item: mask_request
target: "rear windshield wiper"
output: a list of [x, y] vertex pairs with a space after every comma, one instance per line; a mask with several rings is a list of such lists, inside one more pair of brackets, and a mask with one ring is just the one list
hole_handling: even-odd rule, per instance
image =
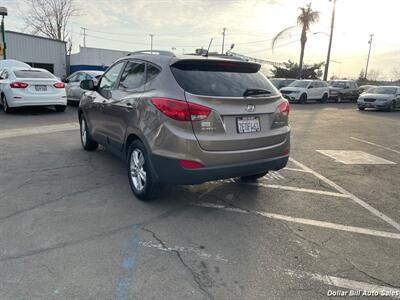
[[254, 89], [246, 89], [243, 95], [245, 97], [259, 95], [267, 95], [272, 94], [272, 92], [268, 90], [264, 89], [260, 89], [256, 88]]

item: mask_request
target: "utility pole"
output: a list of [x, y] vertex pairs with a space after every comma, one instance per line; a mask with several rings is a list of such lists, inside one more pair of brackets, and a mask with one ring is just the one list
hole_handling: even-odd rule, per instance
[[368, 42], [369, 44], [369, 49], [367, 61], [365, 72], [365, 78], [367, 78], [368, 69], [369, 65], [370, 56], [372, 44], [373, 39], [374, 35], [375, 34], [370, 34], [370, 38]]
[[86, 47], [86, 31], [89, 29], [82, 27], [81, 28], [83, 31], [84, 43], [84, 47]]
[[224, 47], [225, 41], [226, 29], [224, 26], [222, 33], [223, 37], [222, 44], [222, 50], [221, 54], [224, 54]]
[[8, 14], [8, 11], [6, 7], [0, 7], [0, 15], [2, 16], [1, 25], [1, 30], [3, 46], [3, 59], [5, 59], [7, 58], [6, 51], [6, 44], [5, 33], [4, 20], [5, 16], [9, 15]]
[[[331, 26], [329, 42], [327, 57], [327, 58], [325, 66], [323, 81], [327, 81], [328, 77], [329, 67], [331, 51], [333, 35], [335, 18], [336, 2], [336, 0], [333, 0], [333, 4], [332, 13]], [[328, 0], [331, 2], [332, 0]]]
[[153, 42], [154, 34], [150, 34], [151, 41], [150, 50], [151, 50], [150, 52], [152, 55], [153, 47]]

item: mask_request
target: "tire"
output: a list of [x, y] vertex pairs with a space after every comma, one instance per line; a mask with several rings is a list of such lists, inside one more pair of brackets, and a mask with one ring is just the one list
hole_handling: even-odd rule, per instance
[[357, 108], [361, 111], [364, 111], [366, 109], [363, 107], [358, 106], [360, 107]]
[[261, 173], [253, 175], [246, 176], [240, 177], [240, 180], [244, 182], [254, 182], [258, 180], [258, 179], [264, 177], [267, 173], [268, 175], [268, 172], [265, 172]]
[[298, 102], [301, 104], [303, 104], [307, 102], [307, 95], [306, 94], [302, 94], [300, 97]]
[[160, 191], [160, 185], [156, 181], [155, 176], [148, 153], [143, 143], [139, 140], [134, 140], [130, 145], [128, 150], [127, 161], [127, 173], [131, 189], [135, 196], [140, 200], [144, 201], [148, 201], [153, 199], [157, 196]]
[[395, 101], [392, 101], [388, 108], [387, 109], [388, 112], [392, 112], [396, 110], [396, 105]]
[[328, 94], [325, 93], [322, 98], [320, 102], [322, 103], [326, 103], [328, 99], [329, 95], [328, 97]]
[[91, 138], [89, 132], [85, 118], [82, 115], [80, 118], [80, 131], [81, 143], [84, 150], [89, 151], [93, 151], [97, 149], [98, 147], [98, 143]]
[[12, 108], [9, 107], [8, 104], [7, 100], [4, 94], [2, 97], [3, 111], [7, 114], [13, 113], [12, 112]]
[[57, 112], [64, 112], [66, 110], [66, 106], [62, 105], [56, 105], [55, 108]]
[[342, 103], [344, 99], [342, 94], [339, 94], [335, 102], [338, 103]]

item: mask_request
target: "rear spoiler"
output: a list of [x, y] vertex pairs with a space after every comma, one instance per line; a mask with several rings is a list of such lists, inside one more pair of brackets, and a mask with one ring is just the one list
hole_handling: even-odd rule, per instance
[[199, 71], [222, 72], [226, 72], [249, 73], [256, 73], [261, 69], [261, 65], [257, 63], [248, 62], [233, 60], [228, 60], [206, 59], [183, 59], [175, 62], [170, 66], [179, 70], [188, 71]]

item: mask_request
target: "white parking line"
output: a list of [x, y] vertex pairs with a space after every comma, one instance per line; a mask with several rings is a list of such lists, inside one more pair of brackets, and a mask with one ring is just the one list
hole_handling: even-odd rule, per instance
[[221, 254], [214, 255], [207, 253], [202, 250], [192, 247], [175, 246], [173, 247], [166, 247], [161, 244], [156, 244], [152, 242], [148, 241], [149, 242], [144, 242], [140, 241], [139, 244], [140, 246], [148, 248], [152, 248], [156, 249], [160, 251], [170, 252], [191, 253], [193, 253], [203, 259], [213, 259], [219, 261], [228, 262], [227, 258], [226, 260]]
[[313, 226], [331, 229], [342, 231], [355, 233], [387, 238], [396, 239], [400, 240], [400, 234], [396, 233], [389, 232], [383, 231], [379, 231], [365, 228], [350, 226], [339, 224], [321, 221], [309, 219], [300, 218], [277, 214], [258, 211], [248, 210], [216, 204], [204, 202], [196, 202], [191, 205], [202, 207], [224, 210], [225, 211], [241, 213], [246, 214], [252, 214], [262, 216], [267, 218], [279, 220]]
[[289, 186], [275, 185], [259, 183], [246, 183], [244, 184], [255, 186], [261, 186], [267, 188], [278, 189], [290, 191], [301, 192], [316, 194], [331, 196], [339, 197], [342, 198], [349, 198], [349, 196], [341, 193], [332, 192], [320, 190], [301, 188]]
[[351, 139], [361, 142], [368, 144], [373, 145], [380, 148], [390, 151], [394, 152], [395, 153], [400, 154], [400, 151], [384, 146], [371, 142], [361, 139], [354, 137], [350, 137]]
[[79, 129], [79, 125], [76, 121], [72, 123], [68, 123], [53, 125], [35, 127], [31, 127], [14, 129], [2, 130], [0, 133], [0, 139], [4, 139], [9, 138], [24, 136], [38, 135], [43, 134], [61, 132], [66, 131], [75, 130]]
[[373, 207], [367, 203], [330, 180], [299, 162], [292, 158], [290, 158], [291, 161], [301, 168], [311, 173], [319, 179], [334, 188], [341, 193], [346, 195], [355, 202], [357, 203], [369, 211], [373, 214], [389, 224], [399, 231], [400, 231], [400, 224]]
[[304, 170], [295, 168], [285, 167], [285, 168], [281, 170], [284, 170], [299, 172], [308, 173], [310, 172]]
[[[374, 295], [379, 296], [385, 297], [400, 298], [400, 290], [392, 287], [376, 285], [364, 282], [357, 281], [333, 276], [323, 275], [313, 273], [305, 272], [298, 272], [289, 270], [285, 272], [292, 277], [301, 278], [306, 277], [313, 280], [321, 282], [324, 284], [350, 290], [354, 292], [351, 295], [349, 290], [346, 296], [369, 296]], [[371, 295], [368, 293], [372, 293]], [[361, 294], [354, 294], [359, 293]]]

